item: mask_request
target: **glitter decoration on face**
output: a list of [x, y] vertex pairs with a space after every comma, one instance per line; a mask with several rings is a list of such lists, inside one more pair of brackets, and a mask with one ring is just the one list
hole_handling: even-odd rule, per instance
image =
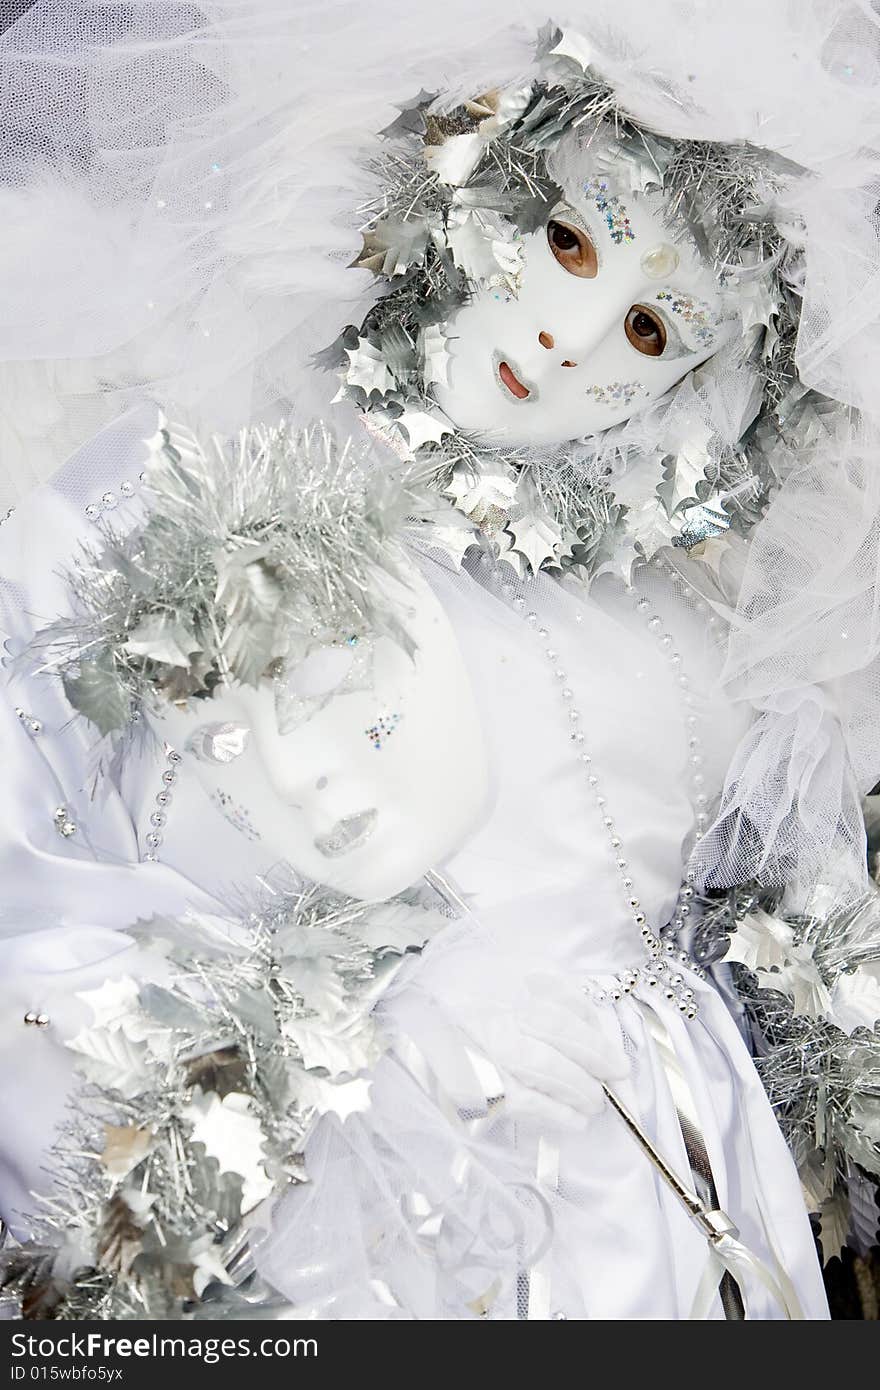
[[598, 403], [604, 405], [620, 405], [629, 406], [639, 394], [648, 396], [646, 388], [640, 383], [635, 381], [625, 382], [616, 381], [604, 386], [598, 385], [591, 385], [586, 392]]
[[215, 789], [210, 796], [212, 801], [227, 821], [250, 841], [259, 841], [263, 837], [253, 824], [246, 810], [238, 805], [228, 793], [219, 789]]
[[708, 305], [685, 294], [681, 294], [669, 289], [663, 289], [656, 294], [657, 301], [666, 303], [673, 314], [677, 315], [690, 326], [699, 343], [705, 346], [714, 345], [716, 319]]
[[402, 716], [398, 713], [383, 714], [378, 717], [375, 723], [364, 731], [366, 735], [376, 750], [380, 750], [400, 722]]
[[595, 202], [597, 208], [604, 218], [612, 240], [616, 244], [631, 243], [636, 239], [625, 206], [617, 195], [610, 193], [607, 180], [603, 178], [594, 178], [585, 183], [584, 190], [589, 198]]

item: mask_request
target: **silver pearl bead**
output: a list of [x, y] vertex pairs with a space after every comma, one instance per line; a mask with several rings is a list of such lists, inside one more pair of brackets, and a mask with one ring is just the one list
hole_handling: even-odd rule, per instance
[[37, 1019], [37, 1015], [35, 1011], [29, 1010], [24, 1016], [23, 1020], [25, 1025], [30, 1026], [36, 1025]]
[[49, 1016], [43, 1013], [39, 1013], [36, 1017], [36, 1026], [42, 1028], [48, 1027], [50, 1023], [50, 1019]]
[[135, 489], [132, 483], [125, 481], [120, 484], [120, 493], [124, 496], [129, 498], [134, 495]]

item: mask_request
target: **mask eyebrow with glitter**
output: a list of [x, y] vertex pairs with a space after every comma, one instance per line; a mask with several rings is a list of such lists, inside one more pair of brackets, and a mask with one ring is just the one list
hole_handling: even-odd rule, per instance
[[[675, 289], [671, 286], [663, 286], [653, 296], [656, 306], [661, 309], [668, 324], [675, 320], [674, 328], [682, 330], [676, 333], [681, 339], [692, 338], [697, 344], [696, 350], [713, 346], [716, 340], [720, 318], [708, 302], [697, 297]], [[689, 345], [683, 341], [683, 346]]]
[[607, 178], [603, 176], [597, 176], [584, 182], [583, 189], [587, 198], [596, 208], [605, 228], [606, 234], [615, 245], [631, 244], [636, 241], [636, 234], [631, 225], [627, 207], [619, 196], [615, 194]]

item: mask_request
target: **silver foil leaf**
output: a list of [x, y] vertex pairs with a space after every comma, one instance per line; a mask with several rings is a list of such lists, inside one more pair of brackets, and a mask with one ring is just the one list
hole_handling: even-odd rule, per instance
[[217, 764], [229, 764], [243, 754], [249, 743], [251, 732], [250, 728], [244, 724], [233, 722], [219, 722], [202, 725], [190, 735], [185, 744], [185, 750], [201, 761]]

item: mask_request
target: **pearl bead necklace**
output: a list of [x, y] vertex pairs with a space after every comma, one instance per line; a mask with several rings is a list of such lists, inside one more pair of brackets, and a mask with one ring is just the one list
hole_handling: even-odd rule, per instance
[[165, 760], [168, 765], [161, 775], [161, 788], [155, 798], [157, 808], [150, 815], [149, 820], [151, 828], [145, 837], [146, 852], [142, 855], [144, 862], [158, 862], [159, 856], [158, 851], [163, 842], [163, 831], [167, 822], [167, 811], [173, 797], [173, 792], [177, 779], [177, 771], [183, 756], [165, 742], [164, 747]]
[[[692, 908], [694, 870], [687, 869], [670, 923], [657, 934], [650, 926], [638, 895], [618, 829], [610, 812], [593, 759], [580, 726], [581, 713], [573, 703], [575, 695], [550, 633], [534, 611], [525, 612], [525, 596], [521, 587], [499, 577], [497, 565], [484, 553], [479, 562], [485, 570], [492, 568], [502, 597], [520, 614], [541, 643], [561, 697], [579, 769], [598, 813], [612, 854], [627, 916], [638, 928], [648, 959], [647, 963], [618, 973], [606, 989], [587, 988], [597, 1003], [616, 1002], [641, 984], [659, 991], [689, 1020], [695, 1017], [698, 1010], [695, 993], [670, 957], [702, 979], [704, 973], [677, 944], [677, 936]], [[688, 740], [688, 765], [695, 816], [694, 842], [701, 840], [708, 819], [698, 718], [688, 676], [683, 669], [682, 659], [650, 600], [631, 586], [627, 591], [672, 668], [683, 709]]]

